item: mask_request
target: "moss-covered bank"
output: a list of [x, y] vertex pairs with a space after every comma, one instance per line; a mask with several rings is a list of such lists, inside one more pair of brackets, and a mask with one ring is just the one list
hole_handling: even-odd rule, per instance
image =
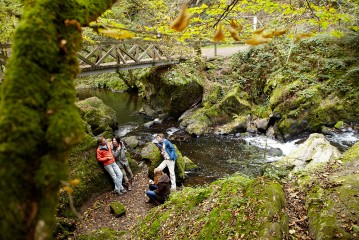
[[166, 238], [177, 239], [219, 239], [238, 238], [243, 236], [261, 239], [271, 238], [272, 239], [282, 239], [286, 237], [283, 235], [288, 227], [286, 214], [282, 211], [284, 206], [284, 194], [280, 184], [263, 178], [255, 179], [251, 179], [247, 177], [237, 175], [225, 179], [216, 181], [209, 186], [200, 188], [185, 188], [180, 192], [172, 193], [169, 201], [162, 206], [154, 209], [134, 229], [131, 233], [131, 237], [138, 239], [162, 239]]

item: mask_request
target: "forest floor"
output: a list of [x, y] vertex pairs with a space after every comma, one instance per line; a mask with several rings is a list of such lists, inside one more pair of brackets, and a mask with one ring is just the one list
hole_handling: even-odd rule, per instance
[[[110, 228], [117, 231], [129, 231], [135, 224], [138, 220], [143, 218], [155, 205], [144, 202], [148, 199], [145, 192], [148, 188], [147, 166], [144, 164], [135, 175], [132, 191], [129, 191], [122, 195], [118, 195], [112, 192], [107, 192], [91, 200], [86, 204], [87, 208], [82, 214], [83, 218], [82, 221], [77, 223], [75, 237], [86, 233], [90, 233], [101, 228]], [[115, 217], [110, 210], [110, 204], [117, 201], [121, 203], [126, 207], [126, 214], [120, 217]]]
[[[157, 206], [144, 202], [148, 199], [144, 192], [148, 189], [148, 179], [147, 175], [148, 167], [144, 164], [135, 175], [134, 180], [133, 190], [126, 193], [120, 196], [111, 192], [107, 192], [99, 196], [92, 199], [86, 204], [87, 208], [82, 213], [83, 219], [77, 223], [76, 230], [74, 236], [75, 237], [98, 230], [102, 228], [110, 228], [117, 231], [130, 231], [139, 220], [143, 219], [150, 210]], [[289, 218], [289, 239], [313, 239], [310, 235], [308, 231], [307, 212], [305, 206], [305, 195], [302, 191], [289, 182], [284, 184], [284, 188], [286, 199], [286, 204], [285, 211]], [[127, 211], [126, 214], [120, 217], [115, 217], [110, 210], [110, 203], [118, 201], [124, 205]]]

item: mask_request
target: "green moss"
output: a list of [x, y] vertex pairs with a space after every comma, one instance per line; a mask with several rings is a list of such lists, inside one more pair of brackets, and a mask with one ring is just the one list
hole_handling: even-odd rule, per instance
[[359, 142], [358, 142], [354, 145], [343, 154], [341, 159], [342, 159], [343, 162], [353, 162], [358, 161], [359, 157]]
[[[287, 231], [287, 219], [282, 210], [284, 207], [284, 194], [281, 186], [277, 183], [262, 179], [251, 179], [242, 175], [237, 175], [224, 179], [218, 180], [206, 187], [196, 188], [184, 188], [181, 192], [171, 193], [169, 201], [159, 208], [152, 210], [146, 218], [134, 228], [131, 233], [135, 238], [156, 239], [162, 239], [170, 230], [172, 239], [221, 239], [234, 238], [243, 234], [246, 236], [252, 236], [261, 239], [269, 238], [282, 239], [284, 238], [283, 232]], [[155, 225], [147, 223], [150, 219]], [[166, 226], [165, 230], [158, 226]]]
[[125, 214], [126, 214], [126, 209], [124, 205], [119, 202], [112, 202], [110, 205], [111, 212], [117, 217], [119, 217]]
[[122, 78], [120, 74], [116, 73], [105, 73], [103, 74], [93, 75], [82, 77], [80, 77], [75, 80], [76, 88], [100, 88], [109, 89], [115, 92], [124, 92], [128, 90], [129, 90], [129, 86], [126, 83]]
[[341, 121], [337, 122], [334, 126], [334, 128], [339, 129], [343, 127], [344, 123], [343, 121]]
[[77, 237], [78, 240], [116, 240], [118, 239], [126, 233], [124, 232], [119, 232], [114, 230], [110, 228], [102, 228], [97, 230], [90, 232], [92, 233], [86, 233]]
[[223, 86], [218, 83], [215, 83], [211, 84], [207, 84], [204, 86], [205, 90], [203, 96], [203, 106], [205, 107], [209, 107], [217, 103], [223, 96]]

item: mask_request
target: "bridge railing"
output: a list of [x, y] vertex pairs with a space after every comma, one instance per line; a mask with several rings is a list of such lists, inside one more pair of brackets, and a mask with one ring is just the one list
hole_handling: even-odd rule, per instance
[[[189, 58], [195, 54], [193, 49], [190, 45], [172, 41], [166, 41], [162, 39], [158, 41], [132, 40], [127, 40], [96, 43], [94, 44], [84, 43], [82, 49], [77, 54], [79, 61], [81, 71], [80, 75], [86, 75], [107, 72], [111, 72], [119, 70], [127, 70], [131, 69], [172, 64], [178, 63], [180, 61]], [[11, 53], [11, 44], [0, 44], [0, 80], [2, 77], [6, 63]]]
[[176, 62], [190, 57], [194, 55], [193, 48], [176, 42], [156, 41], [132, 40], [131, 41], [103, 42], [95, 45], [91, 44], [84, 44], [82, 50], [78, 53], [78, 57], [80, 60], [80, 67], [83, 75], [86, 75], [86, 72], [91, 71], [98, 71], [115, 68], [125, 70], [142, 67], [162, 65], [176, 63]]

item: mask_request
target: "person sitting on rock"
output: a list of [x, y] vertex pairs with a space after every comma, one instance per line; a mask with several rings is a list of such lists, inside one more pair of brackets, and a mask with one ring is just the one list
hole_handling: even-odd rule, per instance
[[112, 149], [115, 159], [116, 162], [122, 172], [123, 176], [124, 183], [127, 187], [130, 192], [132, 190], [133, 178], [133, 174], [131, 168], [130, 168], [128, 160], [126, 156], [126, 152], [127, 150], [124, 144], [119, 137], [116, 137], [112, 138]]
[[112, 153], [111, 147], [109, 143], [107, 143], [104, 137], [100, 136], [98, 139], [97, 144], [98, 142], [98, 147], [96, 151], [97, 159], [98, 161], [102, 163], [107, 172], [109, 173], [112, 178], [115, 185], [115, 187], [114, 192], [120, 195], [121, 195], [126, 192], [127, 192], [122, 185], [122, 181], [123, 175], [120, 169], [117, 164], [116, 165], [115, 159]]
[[156, 171], [163, 174], [157, 174], [157, 176], [161, 176], [160, 177], [157, 183], [155, 182], [150, 184], [149, 186], [149, 190], [146, 191], [146, 194], [149, 199], [145, 202], [149, 203], [153, 202], [151, 203], [161, 204], [165, 202], [170, 194], [170, 190], [171, 186], [170, 184], [170, 180], [167, 174], [163, 173], [162, 170], [156, 168], [155, 171], [155, 177], [156, 175]]

